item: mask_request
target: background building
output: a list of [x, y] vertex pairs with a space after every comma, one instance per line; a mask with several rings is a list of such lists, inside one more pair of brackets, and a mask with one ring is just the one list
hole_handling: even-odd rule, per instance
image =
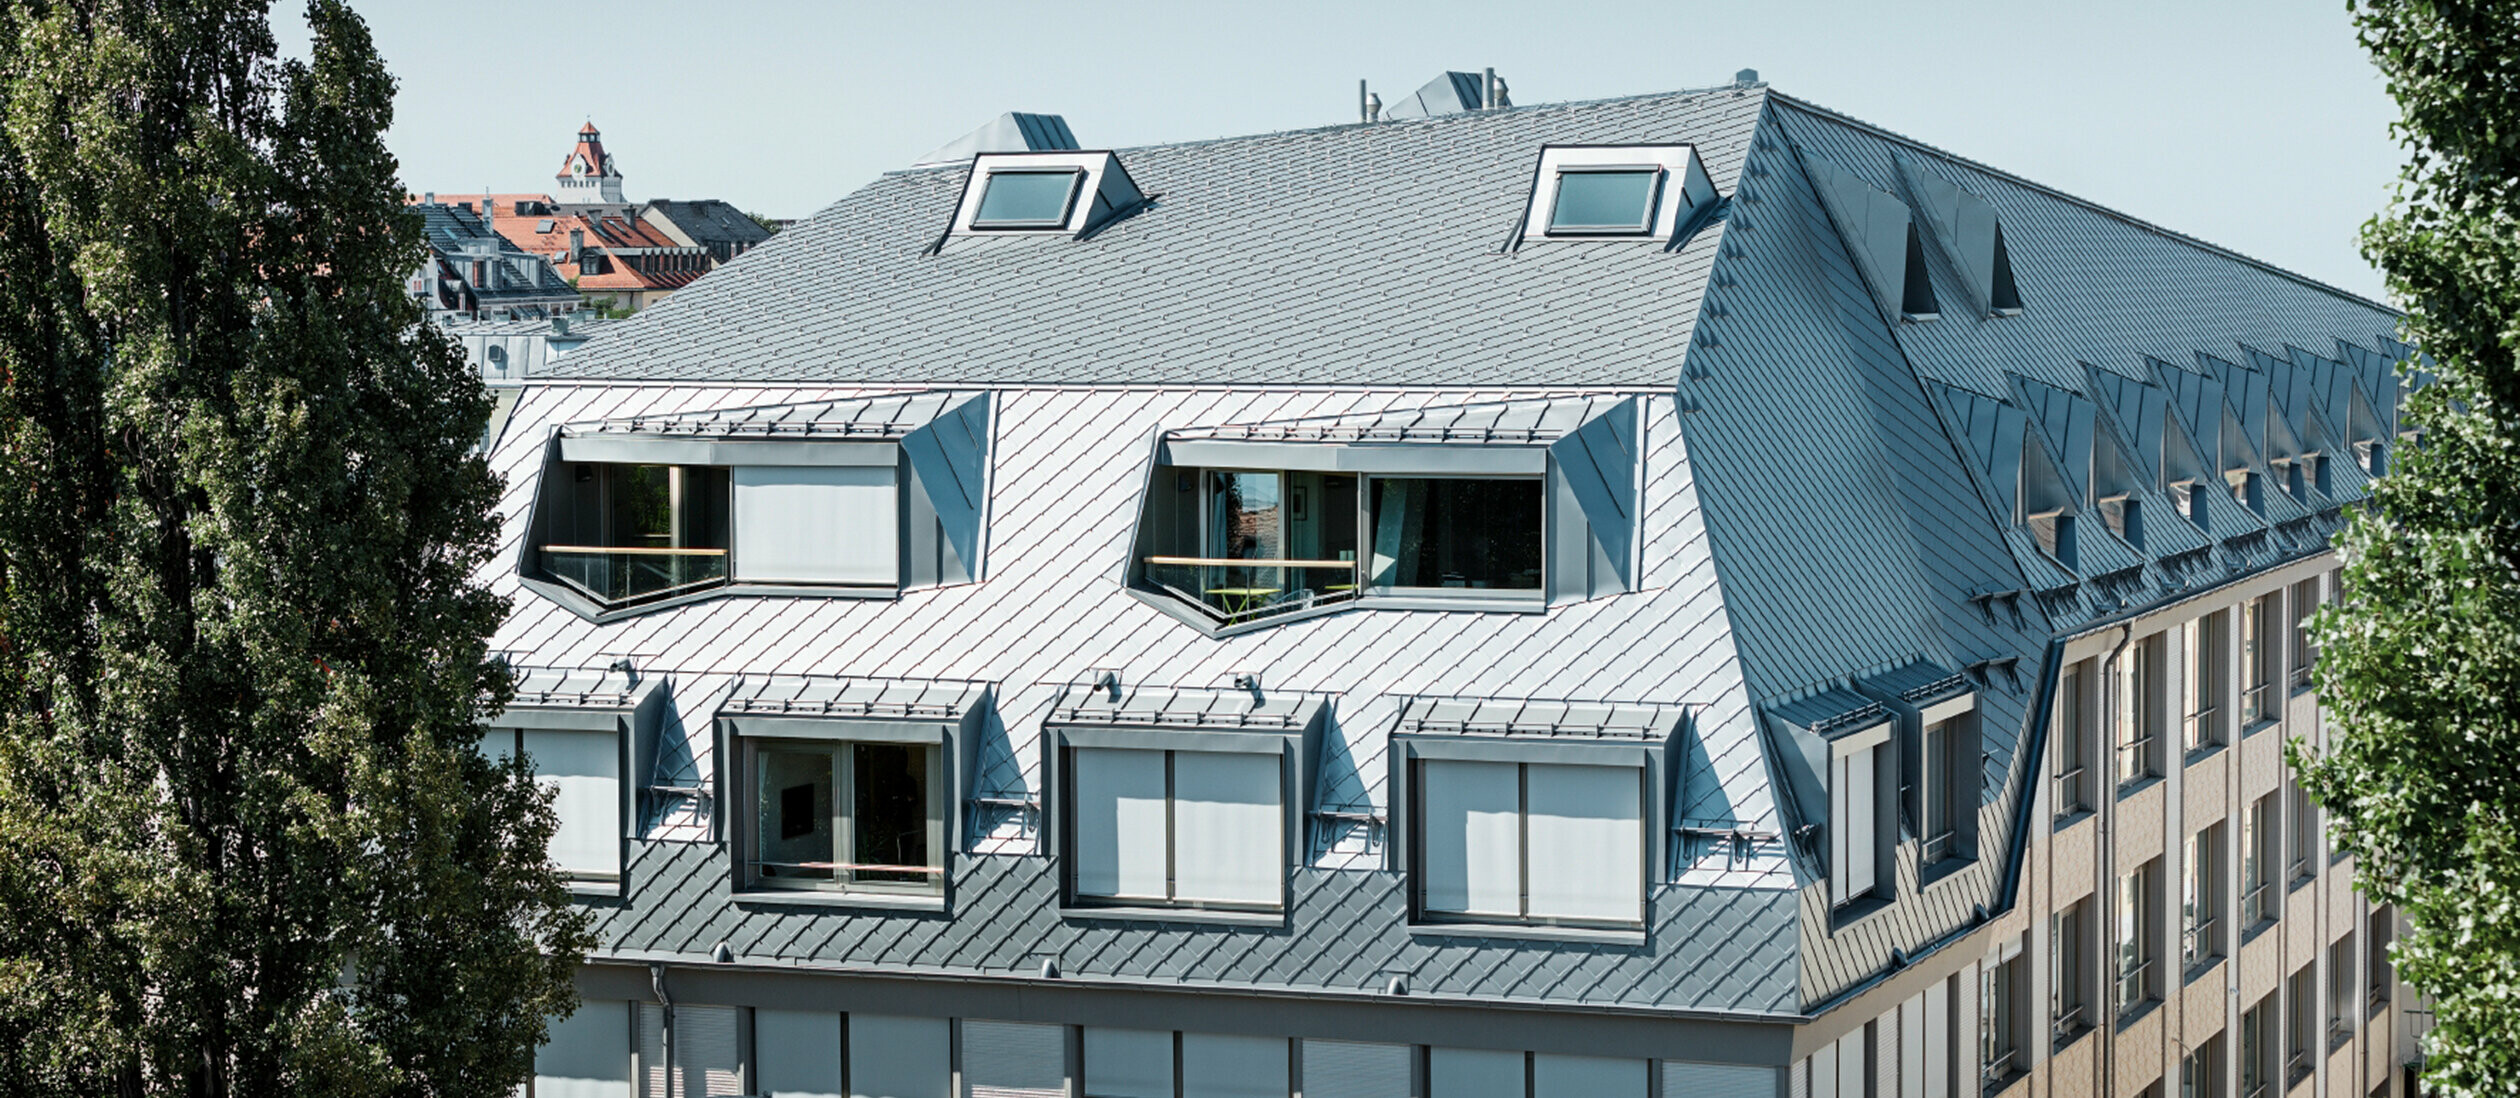
[[442, 322], [482, 320], [498, 321], [550, 317], [574, 311], [582, 303], [579, 295], [545, 258], [522, 249], [503, 238], [469, 202], [440, 203], [430, 194], [412, 207], [423, 220], [431, 251], [431, 264], [411, 277], [409, 291], [425, 303], [432, 319]]
[[1509, 109], [1491, 78], [1439, 78], [1403, 120], [1101, 153], [1029, 115], [999, 120], [932, 165], [889, 174], [527, 380], [490, 456], [514, 490], [491, 583], [517, 600], [496, 641], [523, 679], [484, 747], [530, 755], [563, 816], [553, 853], [586, 897], [602, 942], [580, 975], [586, 1004], [539, 1054], [537, 1093], [1208, 1096], [2356, 1096], [2400, 1093], [2406, 1000], [2385, 959], [2395, 916], [2363, 903], [2280, 757], [2285, 739], [2323, 737], [2301, 620], [2335, 591], [2330, 536], [2399, 446], [2396, 316], [2381, 306], [1774, 91], [1749, 74], [1718, 89]]

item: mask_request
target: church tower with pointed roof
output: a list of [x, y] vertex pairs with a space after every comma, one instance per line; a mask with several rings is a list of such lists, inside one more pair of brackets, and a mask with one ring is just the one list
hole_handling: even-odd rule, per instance
[[604, 151], [599, 131], [588, 121], [578, 133], [577, 140], [556, 177], [557, 197], [562, 203], [623, 203], [622, 177], [612, 157]]

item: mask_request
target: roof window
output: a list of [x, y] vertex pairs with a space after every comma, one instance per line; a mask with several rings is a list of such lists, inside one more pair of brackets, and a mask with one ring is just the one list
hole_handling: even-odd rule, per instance
[[2017, 316], [2023, 309], [1998, 214], [1989, 202], [1928, 170], [1906, 155], [1893, 154], [1901, 180], [1934, 241], [1959, 277], [1971, 303], [1986, 317]]
[[947, 237], [1020, 233], [1085, 235], [1136, 210], [1147, 200], [1112, 153], [1096, 151], [979, 154], [973, 156], [971, 171]]
[[989, 174], [971, 227], [986, 230], [1057, 228], [1065, 224], [1084, 174], [1076, 169], [1032, 170], [1005, 169]]
[[1894, 320], [1925, 321], [1938, 319], [1940, 309], [1932, 288], [1922, 242], [1910, 206], [1825, 157], [1804, 150], [1804, 166], [1842, 240], [1884, 315]]
[[1716, 193], [1692, 145], [1544, 146], [1523, 234], [1525, 239], [1569, 239], [1632, 237], [1671, 240], [1697, 223], [1716, 201]]

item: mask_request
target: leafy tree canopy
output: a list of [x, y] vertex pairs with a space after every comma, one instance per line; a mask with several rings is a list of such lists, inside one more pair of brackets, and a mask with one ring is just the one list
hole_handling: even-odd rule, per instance
[[0, 495], [0, 1051], [0, 1094], [503, 1095], [525, 1076], [548, 1015], [566, 1010], [588, 935], [543, 854], [554, 820], [527, 775], [487, 763], [475, 748], [477, 715], [512, 689], [483, 646], [505, 607], [474, 580], [493, 543], [495, 482], [471, 448], [489, 413], [483, 388], [403, 289], [426, 252], [383, 143], [394, 89], [362, 23], [337, 0], [312, 0], [310, 60], [278, 59], [263, 0], [7, 0], [0, 8], [0, 441], [11, 483]]
[[2408, 313], [2405, 338], [2428, 354], [2436, 379], [2407, 396], [2399, 426], [2420, 432], [2421, 446], [2393, 447], [2393, 467], [2342, 537], [2346, 599], [2318, 621], [2318, 685], [2331, 722], [2330, 747], [2321, 758], [2301, 758], [2311, 792], [2332, 814], [2337, 842], [2357, 856], [2358, 885], [2376, 902], [2396, 905], [2410, 925], [2394, 949], [2401, 977], [2434, 1000], [2438, 1018], [2428, 1046], [2428, 1083], [2447, 1096], [2520, 1094], [2520, 921], [2520, 570], [2520, 368], [2520, 1], [2355, 0], [2357, 27], [2403, 113], [2392, 129], [2410, 155], [2390, 209], [2364, 228], [2364, 254], [2384, 269], [2393, 296]]

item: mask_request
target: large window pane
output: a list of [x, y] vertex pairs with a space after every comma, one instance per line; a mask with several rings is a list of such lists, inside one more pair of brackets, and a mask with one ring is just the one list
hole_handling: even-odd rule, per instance
[[1168, 893], [1165, 755], [1162, 751], [1080, 748], [1072, 753], [1075, 802], [1076, 889], [1082, 895], [1163, 900]]
[[1520, 590], [1539, 590], [1542, 584], [1542, 485], [1538, 479], [1505, 480], [1378, 478], [1373, 481], [1372, 583], [1384, 587]]
[[560, 824], [551, 841], [550, 856], [563, 871], [574, 875], [609, 878], [619, 876], [622, 833], [618, 738], [614, 733], [530, 729], [523, 731], [523, 743], [538, 784], [555, 790], [554, 806]]
[[1172, 1032], [1086, 1026], [1083, 1031], [1083, 1090], [1086, 1098], [1174, 1098], [1174, 1040]]
[[1650, 230], [1656, 186], [1661, 172], [1652, 168], [1602, 171], [1568, 171], [1560, 173], [1550, 219], [1550, 232], [1639, 233]]
[[1174, 753], [1174, 833], [1175, 899], [1276, 905], [1282, 901], [1284, 875], [1281, 758], [1276, 755], [1183, 751]]
[[1290, 1092], [1288, 1043], [1285, 1039], [1184, 1033], [1181, 1045], [1181, 1098], [1286, 1098]]
[[830, 748], [763, 748], [756, 755], [759, 780], [757, 793], [758, 825], [754, 840], [759, 853], [756, 873], [764, 881], [833, 881], [836, 861], [836, 797], [834, 756]]
[[892, 866], [903, 870], [860, 868], [853, 875], [860, 882], [932, 883], [937, 875], [909, 870], [938, 865], [931, 841], [930, 793], [933, 777], [929, 770], [933, 748], [912, 744], [868, 743], [850, 745], [853, 761], [851, 812], [852, 862], [861, 867]]
[[734, 552], [734, 577], [743, 582], [890, 585], [900, 582], [894, 476], [892, 467], [802, 466], [798, 467], [738, 467], [732, 472], [737, 546]]
[[1529, 914], [1533, 916], [1632, 922], [1642, 919], [1641, 800], [1640, 771], [1624, 767], [1533, 765], [1524, 767], [1528, 810]]
[[1515, 764], [1429, 760], [1420, 765], [1420, 790], [1422, 838], [1425, 861], [1424, 902], [1428, 911], [1518, 917], [1521, 913], [1520, 777]]
[[975, 228], [1058, 227], [1065, 222], [1082, 173], [1071, 169], [1048, 171], [997, 170], [987, 176], [981, 201], [972, 221]]
[[1286, 560], [1283, 541], [1283, 495], [1280, 475], [1272, 472], [1210, 472], [1209, 483], [1208, 556], [1238, 560]]
[[1525, 1098], [1525, 1054], [1517, 1051], [1476, 1050], [1436, 1047], [1429, 1050], [1429, 1098]]
[[843, 1092], [841, 1062], [842, 1027], [840, 1014], [759, 1008], [754, 1011], [753, 1030], [757, 1089], [767, 1098], [841, 1098]]
[[538, 1098], [631, 1098], [629, 1003], [620, 1001], [585, 1000], [569, 1017], [551, 1020], [547, 1042], [536, 1050], [534, 1091]]

